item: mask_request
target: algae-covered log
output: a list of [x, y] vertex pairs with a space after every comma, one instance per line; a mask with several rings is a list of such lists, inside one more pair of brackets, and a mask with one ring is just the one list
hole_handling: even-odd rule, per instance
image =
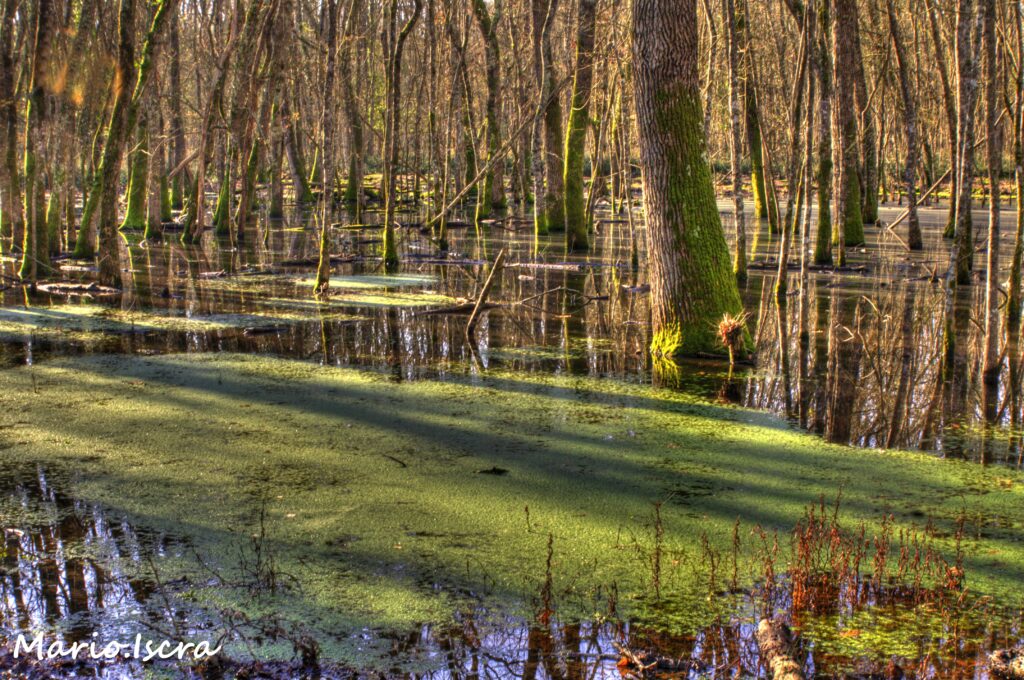
[[724, 314], [741, 315], [742, 308], [718, 212], [706, 153], [697, 62], [698, 36], [695, 0], [636, 0], [632, 20], [633, 60], [636, 105], [644, 195], [647, 201], [647, 234], [650, 263], [652, 320], [653, 324], [652, 351], [665, 356], [721, 351], [714, 328]]

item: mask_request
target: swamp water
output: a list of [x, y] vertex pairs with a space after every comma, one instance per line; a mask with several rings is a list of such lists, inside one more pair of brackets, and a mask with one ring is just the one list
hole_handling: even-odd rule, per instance
[[[515, 219], [451, 231], [452, 253], [442, 258], [414, 227], [399, 230], [403, 270], [387, 277], [375, 259], [379, 230], [336, 225], [331, 300], [317, 304], [310, 295], [317, 231], [299, 218], [255, 226], [240, 243], [208, 238], [202, 247], [129, 245], [124, 252], [123, 293], [81, 290], [72, 295], [5, 290], [0, 316], [3, 553], [0, 614], [6, 633], [43, 630], [71, 640], [153, 637], [223, 640], [227, 657], [282, 677], [359, 668], [397, 675], [584, 678], [619, 675], [617, 644], [660, 653], [664, 674], [719, 677], [758, 674], [755, 622], [768, 611], [788, 611], [800, 630], [809, 669], [819, 674], [982, 676], [984, 653], [1019, 641], [1024, 513], [1017, 391], [1004, 370], [995, 413], [983, 411], [978, 367], [982, 285], [957, 300], [958, 357], [949, 386], [937, 397], [942, 291], [931, 279], [947, 259], [938, 232], [945, 210], [924, 211], [927, 249], [911, 256], [883, 229], [873, 228], [845, 272], [811, 272], [807, 298], [794, 295], [781, 322], [769, 302], [777, 243], [761, 227], [745, 298], [758, 349], [758, 366], [729, 373], [721, 362], [688, 362], [674, 370], [650, 365], [645, 274], [629, 266], [644, 237], [621, 216], [599, 220], [594, 253], [566, 259], [557, 236], [534, 253], [531, 223]], [[465, 339], [464, 301], [474, 297], [495, 254], [505, 247], [508, 261], [473, 343]], [[93, 274], [84, 263], [62, 262], [62, 278], [88, 283]], [[826, 527], [806, 509], [842, 496]], [[144, 671], [122, 664], [80, 671], [135, 678]], [[801, 306], [811, 334], [804, 363], [798, 361]], [[800, 426], [861, 448], [829, 444]], [[788, 371], [778, 354], [782, 336], [790, 348]], [[886, 442], [927, 453], [879, 450]], [[163, 666], [145, 672], [172, 675], [186, 670]]]

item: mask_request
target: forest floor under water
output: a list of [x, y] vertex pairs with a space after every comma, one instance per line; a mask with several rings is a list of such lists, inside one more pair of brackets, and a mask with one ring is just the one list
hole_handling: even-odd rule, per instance
[[[1024, 476], [1015, 468], [898, 449], [854, 448], [828, 443], [770, 412], [764, 397], [778, 389], [761, 368], [746, 378], [746, 398], [730, 397], [722, 365], [689, 363], [672, 385], [652, 384], [645, 345], [642, 277], [624, 267], [632, 244], [611, 226], [602, 256], [566, 262], [561, 256], [528, 257], [527, 234], [493, 234], [484, 246], [469, 231], [453, 264], [415, 256], [415, 239], [406, 239], [404, 273], [389, 278], [358, 259], [335, 266], [335, 296], [328, 304], [311, 301], [308, 266], [281, 264], [308, 257], [316, 239], [295, 228], [276, 229], [251, 247], [213, 243], [205, 251], [129, 246], [125, 291], [116, 297], [9, 296], [0, 312], [4, 367], [0, 372], [0, 513], [6, 539], [0, 562], [0, 612], [5, 633], [44, 630], [71, 640], [152, 635], [222, 641], [233, 672], [348, 674], [354, 670], [442, 677], [612, 677], [621, 673], [619, 645], [659, 655], [666, 674], [716, 677], [759, 674], [754, 628], [762, 616], [785, 612], [794, 624], [809, 671], [820, 675], [984, 677], [986, 652], [1020, 644], [1024, 569]], [[475, 345], [462, 338], [465, 316], [433, 313], [472, 296], [486, 258], [502, 245], [515, 253], [495, 300], [518, 300], [514, 308], [492, 310]], [[867, 256], [872, 272], [848, 287], [903, 299], [891, 271]], [[356, 258], [373, 241], [340, 230], [335, 248]], [[146, 668], [151, 675], [215, 672], [185, 665]], [[137, 677], [138, 666], [100, 668], [105, 677]]]

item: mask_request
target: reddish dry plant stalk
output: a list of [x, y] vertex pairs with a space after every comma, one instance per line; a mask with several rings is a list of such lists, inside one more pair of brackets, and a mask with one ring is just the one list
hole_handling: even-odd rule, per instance
[[719, 323], [718, 328], [719, 339], [722, 344], [728, 351], [730, 360], [730, 364], [734, 363], [736, 352], [742, 350], [744, 342], [744, 333], [748, 316], [745, 312], [735, 316], [730, 313], [726, 312], [723, 316]]

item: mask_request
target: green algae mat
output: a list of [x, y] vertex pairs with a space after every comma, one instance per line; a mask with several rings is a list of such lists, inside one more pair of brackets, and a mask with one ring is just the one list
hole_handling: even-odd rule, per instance
[[[841, 489], [845, 521], [875, 525], [891, 512], [899, 529], [932, 523], [937, 535], [951, 537], [958, 518], [967, 517], [965, 570], [970, 591], [1016, 606], [1024, 570], [1024, 480], [1019, 473], [910, 452], [854, 449], [825, 444], [769, 415], [697, 400], [678, 393], [606, 380], [501, 372], [455, 376], [446, 381], [396, 382], [381, 374], [260, 356], [204, 355], [141, 357], [99, 355], [55, 360], [0, 373], [0, 471], [39, 466], [64, 473], [70, 494], [144, 527], [185, 539], [207, 565], [202, 571], [176, 559], [160, 566], [162, 579], [190, 578], [189, 598], [205, 605], [269, 613], [322, 632], [323, 653], [361, 667], [388, 666], [388, 646], [377, 647], [360, 633], [367, 630], [401, 631], [447, 621], [469, 601], [500, 613], [531, 616], [547, 578], [550, 541], [552, 592], [561, 617], [591, 617], [605, 609], [609, 591], [617, 592], [620, 616], [636, 615], [674, 629], [699, 628], [711, 614], [703, 588], [702, 550], [729, 551], [736, 521], [744, 541], [758, 525], [785, 538], [808, 505]], [[265, 536], [265, 549], [293, 587], [259, 598], [208, 583], [209, 569], [241, 578], [247, 570], [238, 553], [256, 531]], [[664, 558], [659, 591], [677, 605], [660, 623], [645, 607], [652, 590], [651, 560], [655, 503], [660, 503]], [[761, 572], [754, 551], [743, 549], [738, 568], [743, 587], [755, 584]], [[18, 525], [17, 511], [0, 507], [4, 525]], [[939, 544], [951, 552], [952, 537]]]

